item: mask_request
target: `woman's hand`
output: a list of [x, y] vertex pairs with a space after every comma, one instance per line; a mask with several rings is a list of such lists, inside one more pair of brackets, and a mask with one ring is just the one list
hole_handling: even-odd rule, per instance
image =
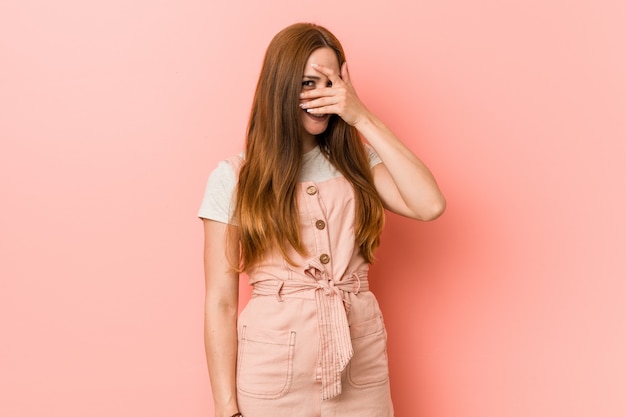
[[306, 109], [308, 113], [317, 114], [337, 114], [347, 123], [356, 127], [359, 123], [369, 117], [370, 113], [358, 97], [351, 83], [347, 67], [347, 63], [344, 62], [341, 68], [341, 77], [332, 69], [321, 65], [315, 64], [311, 65], [316, 71], [326, 76], [333, 86], [324, 88], [320, 88], [300, 93], [300, 99], [309, 100], [300, 104], [302, 109]]
[[428, 169], [415, 154], [404, 145], [377, 117], [368, 110], [358, 97], [351, 83], [346, 62], [341, 66], [341, 77], [331, 68], [316, 64], [311, 64], [312, 68], [327, 78], [332, 85], [328, 87], [311, 89], [301, 93], [300, 100], [306, 100], [300, 104], [302, 108], [313, 114], [337, 114], [347, 123], [355, 127], [366, 141], [372, 146], [384, 163], [376, 165], [373, 169], [374, 184], [386, 208], [395, 213], [415, 219], [428, 221], [437, 218], [445, 209], [445, 199], [438, 187], [434, 178]]
[[346, 62], [341, 66], [341, 77], [331, 68], [316, 64], [310, 64], [316, 71], [328, 78], [332, 86], [304, 91], [299, 97], [304, 101], [300, 106], [313, 114], [337, 114], [347, 123], [355, 127], [366, 141], [370, 144], [384, 162], [373, 167], [374, 184], [386, 208], [398, 214], [420, 220], [428, 221], [437, 218], [445, 209], [445, 200], [428, 168], [373, 114], [365, 106], [358, 97], [351, 83]]

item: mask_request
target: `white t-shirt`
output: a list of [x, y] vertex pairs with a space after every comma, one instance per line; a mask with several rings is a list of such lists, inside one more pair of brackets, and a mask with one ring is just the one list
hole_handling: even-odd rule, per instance
[[[219, 162], [208, 178], [203, 199], [197, 217], [209, 219], [229, 224], [234, 209], [233, 200], [233, 194], [237, 179], [234, 171], [230, 163], [225, 160]], [[302, 168], [300, 172], [299, 182], [311, 181], [319, 183], [342, 175], [322, 153], [318, 146], [304, 154]], [[382, 162], [371, 146], [365, 145], [367, 150], [370, 168]], [[243, 152], [239, 155], [243, 158]]]

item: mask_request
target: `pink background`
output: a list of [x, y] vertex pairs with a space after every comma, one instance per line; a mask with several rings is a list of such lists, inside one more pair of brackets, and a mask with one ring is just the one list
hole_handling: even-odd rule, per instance
[[212, 407], [203, 349], [202, 228], [196, 214], [207, 176], [217, 161], [241, 150], [251, 99], [265, 48], [275, 32], [295, 21], [314, 21], [329, 27], [345, 43], [354, 83], [362, 99], [432, 168], [448, 200], [447, 213], [434, 223], [418, 223], [390, 215], [372, 278], [388, 323], [393, 394], [398, 416], [459, 417], [626, 417], [626, 265], [625, 260], [626, 62], [624, 51], [626, 7], [622, 0], [577, 1], [501, 0], [263, 2], [174, 0], [45, 1], [5, 0], [0, 3], [0, 331], [0, 415], [25, 417], [210, 416]]

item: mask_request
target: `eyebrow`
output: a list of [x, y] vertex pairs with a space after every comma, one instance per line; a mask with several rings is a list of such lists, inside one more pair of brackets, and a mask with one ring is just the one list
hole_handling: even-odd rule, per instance
[[304, 75], [303, 78], [311, 79], [316, 80], [320, 80], [321, 78], [321, 77], [313, 75]]

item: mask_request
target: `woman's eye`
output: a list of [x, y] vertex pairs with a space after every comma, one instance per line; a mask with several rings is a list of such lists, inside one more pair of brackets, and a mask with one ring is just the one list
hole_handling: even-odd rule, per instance
[[310, 80], [306, 80], [302, 82], [302, 86], [305, 87], [310, 88], [315, 86], [314, 81]]
[[327, 83], [327, 87], [332, 87], [332, 82], [329, 80]]

